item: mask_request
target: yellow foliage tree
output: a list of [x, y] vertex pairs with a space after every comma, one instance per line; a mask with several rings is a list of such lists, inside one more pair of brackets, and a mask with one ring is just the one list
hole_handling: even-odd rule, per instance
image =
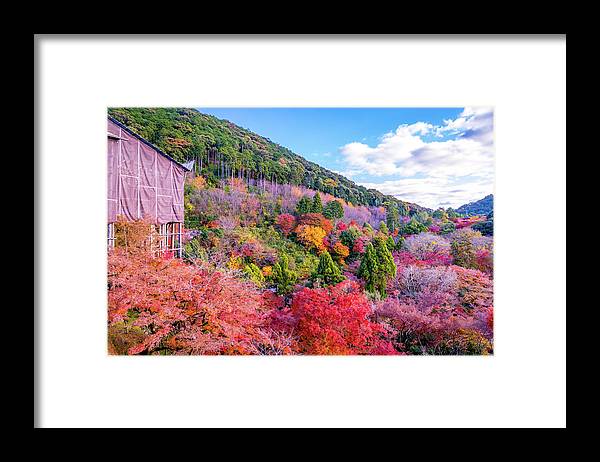
[[299, 242], [300, 242], [306, 247], [311, 250], [314, 249], [319, 253], [323, 251], [325, 248], [323, 241], [326, 235], [326, 231], [322, 228], [317, 226], [305, 225], [301, 225], [296, 228], [296, 234]]
[[195, 177], [190, 180], [190, 184], [197, 190], [201, 190], [205, 188], [207, 183], [205, 178], [204, 177], [199, 175]]

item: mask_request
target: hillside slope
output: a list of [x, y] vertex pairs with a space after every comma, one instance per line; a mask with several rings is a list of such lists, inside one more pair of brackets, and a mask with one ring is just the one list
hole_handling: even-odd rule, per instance
[[455, 210], [459, 213], [466, 215], [486, 215], [493, 210], [493, 195], [491, 194], [477, 201], [462, 205]]
[[386, 202], [405, 203], [411, 212], [432, 211], [416, 204], [406, 202], [372, 189], [368, 189], [355, 183], [343, 176], [328, 170], [257, 134], [224, 120], [186, 108], [109, 108], [108, 114], [121, 122], [160, 148], [179, 162], [196, 160], [196, 171], [215, 181], [220, 178], [234, 177], [300, 185], [336, 196], [356, 205], [381, 206]]

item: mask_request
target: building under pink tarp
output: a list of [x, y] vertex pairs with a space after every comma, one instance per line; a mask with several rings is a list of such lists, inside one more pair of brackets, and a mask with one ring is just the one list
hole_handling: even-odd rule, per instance
[[184, 218], [184, 180], [188, 168], [180, 164], [124, 125], [109, 116], [107, 123], [107, 158], [108, 164], [107, 187], [107, 219], [109, 226], [109, 247], [114, 244], [114, 224], [118, 217], [131, 221], [146, 218], [155, 225], [159, 237], [159, 247], [163, 250], [175, 250], [177, 254], [181, 255], [181, 236]]

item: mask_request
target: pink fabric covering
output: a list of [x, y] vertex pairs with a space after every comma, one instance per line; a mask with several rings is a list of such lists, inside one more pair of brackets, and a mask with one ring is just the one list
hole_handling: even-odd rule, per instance
[[108, 223], [115, 222], [118, 216], [122, 214], [128, 221], [148, 217], [155, 223], [184, 222], [183, 194], [185, 175], [185, 169], [181, 166], [123, 129], [109, 119], [107, 128], [108, 132], [107, 158], [108, 164], [107, 190], [108, 210]]

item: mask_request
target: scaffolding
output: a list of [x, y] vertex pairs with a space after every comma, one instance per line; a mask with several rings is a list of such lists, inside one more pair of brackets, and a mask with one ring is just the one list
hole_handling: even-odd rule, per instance
[[128, 221], [148, 219], [153, 223], [153, 227], [149, 232], [150, 248], [159, 255], [169, 253], [178, 257], [182, 257], [182, 240], [184, 213], [183, 200], [185, 175], [191, 169], [177, 162], [146, 140], [113, 118], [108, 117], [107, 128], [108, 194], [107, 244], [109, 249], [114, 248], [116, 243], [115, 225], [118, 216]]
[[[152, 224], [148, 231], [148, 237], [145, 246], [156, 256], [163, 256], [168, 255], [181, 258], [183, 254], [183, 223], [175, 222], [160, 224]], [[114, 249], [116, 244], [116, 240], [115, 223], [107, 223], [107, 246], [108, 250]]]
[[109, 250], [114, 248], [115, 246], [115, 223], [108, 223], [107, 226], [107, 240], [108, 248]]
[[[181, 259], [183, 251], [182, 237], [183, 229], [183, 223], [174, 222], [158, 225], [154, 225], [153, 233], [151, 235], [151, 247], [153, 252], [157, 255], [163, 256], [167, 254]], [[153, 236], [157, 236], [153, 243]]]

